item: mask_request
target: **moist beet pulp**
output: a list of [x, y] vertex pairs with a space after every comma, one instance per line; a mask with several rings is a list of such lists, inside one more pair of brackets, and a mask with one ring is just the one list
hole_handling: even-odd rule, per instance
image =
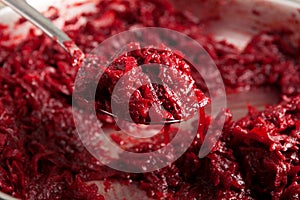
[[[138, 1], [103, 1], [97, 4], [97, 12], [85, 15], [87, 22], [74, 30], [72, 26], [80, 16], [65, 23], [65, 30], [84, 51], [88, 52], [107, 37], [134, 27], [156, 26], [169, 28], [187, 34], [201, 43], [215, 61], [222, 74], [227, 90], [240, 90], [251, 87], [272, 86], [281, 92], [281, 102], [277, 105], [268, 107], [260, 113], [251, 107], [247, 116], [237, 121], [232, 121], [230, 111], [223, 112], [227, 117], [222, 135], [210, 154], [201, 160], [197, 155], [205, 133], [205, 128], [210, 122], [209, 117], [201, 121], [201, 128], [192, 145], [181, 158], [169, 166], [157, 171], [141, 174], [130, 174], [116, 171], [102, 165], [90, 155], [77, 137], [71, 111], [71, 101], [72, 89], [77, 69], [70, 65], [71, 59], [58, 45], [43, 35], [37, 37], [32, 31], [24, 42], [8, 46], [3, 44], [9, 37], [0, 31], [0, 183], [0, 191], [25, 199], [105, 199], [102, 195], [97, 193], [97, 187], [85, 183], [94, 180], [117, 181], [138, 183], [139, 187], [155, 199], [279, 199], [286, 200], [299, 199], [300, 189], [300, 174], [299, 153], [300, 131], [300, 66], [299, 45], [289, 39], [291, 34], [287, 32], [262, 33], [254, 37], [245, 49], [241, 52], [225, 42], [216, 42], [212, 37], [204, 35], [202, 29], [204, 22], [196, 22], [190, 13], [182, 12], [175, 12], [170, 3], [156, 0], [149, 1], [142, 0]], [[176, 132], [176, 128], [163, 129], [161, 135], [152, 138], [152, 142], [139, 143], [129, 150], [136, 152], [145, 152], [160, 148]], [[134, 96], [140, 101], [151, 101], [153, 98], [146, 98], [145, 88], [140, 88], [140, 95]], [[120, 62], [123, 67], [130, 62], [135, 62], [136, 56], [131, 57], [125, 56]], [[175, 118], [180, 112], [175, 109], [176, 102], [170, 106], [169, 114]], [[109, 118], [99, 115], [105, 127], [112, 123]], [[143, 116], [135, 115], [135, 120], [147, 120], [147, 113]], [[161, 91], [162, 97], [169, 104], [172, 100], [163, 95], [163, 89], [155, 91]], [[112, 135], [116, 142], [123, 144], [122, 138]], [[151, 52], [159, 57], [163, 52]], [[200, 81], [196, 78], [197, 85], [201, 85]], [[116, 76], [114, 71], [109, 78]], [[133, 104], [133, 110], [139, 108]], [[59, 15], [55, 12], [54, 18]], [[160, 63], [162, 58], [155, 62]], [[148, 108], [143, 105], [141, 109]]]

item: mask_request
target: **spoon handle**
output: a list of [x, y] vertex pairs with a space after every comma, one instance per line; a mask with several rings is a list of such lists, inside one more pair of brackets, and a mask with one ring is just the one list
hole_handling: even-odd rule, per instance
[[51, 38], [55, 40], [62, 47], [74, 58], [74, 54], [80, 52], [82, 52], [81, 51], [72, 40], [68, 37], [66, 33], [65, 33], [54, 25], [51, 21], [42, 15], [41, 13], [31, 6], [24, 0], [0, 0], [1, 1], [6, 5], [13, 9], [14, 10], [29, 21], [40, 29], [47, 35]]

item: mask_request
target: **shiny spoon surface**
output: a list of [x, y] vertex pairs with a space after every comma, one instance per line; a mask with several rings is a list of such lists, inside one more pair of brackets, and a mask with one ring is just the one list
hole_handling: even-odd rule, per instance
[[[41, 30], [48, 36], [52, 39], [56, 41], [65, 51], [69, 53], [74, 60], [72, 64], [76, 64], [82, 62], [85, 56], [83, 52], [68, 35], [56, 26], [48, 19], [41, 14], [41, 13], [31, 6], [24, 0], [0, 0], [2, 2], [9, 7], [33, 24]], [[164, 119], [164, 121], [153, 122], [149, 122], [149, 124], [170, 124], [183, 122], [183, 120], [171, 119]], [[116, 119], [120, 119], [118, 116], [110, 112], [100, 109], [99, 111]], [[126, 121], [126, 119], [121, 119]], [[131, 120], [127, 120], [131, 122]]]

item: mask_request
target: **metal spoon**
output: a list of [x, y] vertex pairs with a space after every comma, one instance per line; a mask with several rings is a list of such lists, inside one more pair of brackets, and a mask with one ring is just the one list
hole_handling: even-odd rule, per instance
[[[84, 59], [85, 55], [81, 49], [76, 45], [72, 39], [67, 36], [67, 34], [58, 28], [48, 19], [41, 14], [41, 13], [31, 6], [24, 0], [0, 0], [6, 5], [8, 6], [18, 13], [23, 17], [40, 29], [48, 36], [52, 39], [56, 41], [65, 51], [69, 53], [74, 60], [74, 64], [80, 62]], [[184, 120], [168, 119], [164, 119], [164, 121], [156, 122], [149, 122], [149, 124], [168, 124], [179, 123]], [[99, 111], [116, 119], [118, 119], [118, 116], [105, 110], [99, 109]]]

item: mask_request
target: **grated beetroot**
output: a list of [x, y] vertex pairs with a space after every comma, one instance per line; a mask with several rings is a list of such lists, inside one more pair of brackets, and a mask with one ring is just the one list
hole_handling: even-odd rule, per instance
[[[290, 40], [291, 33], [286, 31], [278, 32], [273, 31], [261, 33], [254, 37], [242, 52], [224, 41], [218, 42], [212, 37], [204, 34], [200, 28], [206, 25], [181, 12], [175, 12], [169, 1], [149, 0], [134, 1], [102, 1], [96, 4], [97, 12], [82, 15], [65, 23], [65, 30], [84, 52], [89, 52], [107, 37], [134, 27], [155, 26], [170, 28], [188, 34], [201, 43], [218, 65], [227, 89], [237, 91], [252, 87], [273, 86], [281, 92], [281, 104], [270, 106], [260, 113], [251, 107], [247, 116], [237, 121], [232, 121], [230, 111], [225, 112], [227, 119], [221, 137], [209, 155], [201, 160], [197, 157], [204, 135], [203, 131], [212, 120], [208, 117], [201, 121], [199, 133], [188, 150], [178, 160], [167, 167], [153, 172], [141, 174], [130, 174], [116, 171], [100, 164], [85, 148], [77, 137], [71, 109], [71, 99], [73, 84], [77, 69], [71, 66], [72, 60], [59, 46], [44, 35], [37, 36], [32, 30], [24, 41], [8, 46], [3, 44], [10, 38], [0, 31], [0, 191], [24, 199], [105, 199], [102, 195], [97, 193], [97, 186], [86, 182], [97, 180], [134, 182], [151, 197], [155, 199], [255, 199], [294, 200], [299, 199], [300, 189], [300, 171], [299, 154], [300, 132], [300, 73], [299, 46]], [[146, 142], [135, 142], [128, 150], [135, 152], [147, 152], [158, 149], [171, 140], [177, 129], [173, 126], [162, 130], [160, 134]], [[143, 56], [131, 55], [125, 55], [115, 62], [126, 68], [126, 63], [131, 62], [135, 63], [137, 59], [145, 59], [146, 53], [162, 55], [167, 52], [158, 52], [145, 48]], [[125, 144], [133, 142], [116, 134], [111, 137], [124, 148], [128, 148]], [[73, 28], [79, 17], [87, 17], [87, 23], [77, 28]], [[198, 87], [205, 92], [205, 86], [197, 75], [192, 73]], [[98, 114], [105, 127], [113, 122], [107, 116]], [[133, 114], [135, 120], [148, 120], [148, 113], [141, 118]], [[170, 110], [169, 114], [180, 119], [179, 112]], [[132, 112], [138, 107], [132, 104]], [[147, 101], [145, 92], [142, 101]], [[1, 31], [8, 27], [0, 26]], [[177, 55], [172, 55], [174, 59], [178, 59]], [[146, 88], [140, 88], [142, 94]], [[171, 102], [167, 97], [167, 105]]]
[[[187, 119], [193, 116], [208, 103], [208, 98], [196, 86], [191, 73], [190, 64], [181, 57], [168, 49], [159, 50], [151, 48], [143, 49], [139, 49], [124, 54], [114, 60], [110, 66], [106, 69], [99, 82], [96, 94], [96, 109], [104, 109], [112, 113], [111, 101], [116, 103], [117, 107], [115, 111], [118, 117], [125, 118], [124, 113], [128, 112], [124, 106], [127, 102], [125, 97], [132, 88], [135, 92], [126, 97], [129, 101], [130, 116], [133, 121], [139, 123], [147, 123], [156, 120], [150, 118], [150, 109], [152, 110], [151, 115], [155, 118], [163, 120], [164, 119]], [[117, 95], [112, 98], [111, 97], [116, 85], [120, 80], [122, 76], [131, 70], [130, 79], [121, 82], [121, 89], [117, 91]], [[175, 70], [182, 80], [179, 84], [168, 85], [168, 80], [179, 80], [172, 70]], [[171, 67], [172, 69], [165, 70], [166, 68], [155, 65], [148, 64], [159, 64]], [[185, 95], [185, 103], [179, 99]], [[185, 87], [190, 84], [192, 88]], [[192, 91], [196, 95], [190, 95]], [[137, 67], [144, 65], [141, 69]], [[198, 101], [198, 105], [193, 103]], [[139, 44], [130, 44], [135, 46]]]

